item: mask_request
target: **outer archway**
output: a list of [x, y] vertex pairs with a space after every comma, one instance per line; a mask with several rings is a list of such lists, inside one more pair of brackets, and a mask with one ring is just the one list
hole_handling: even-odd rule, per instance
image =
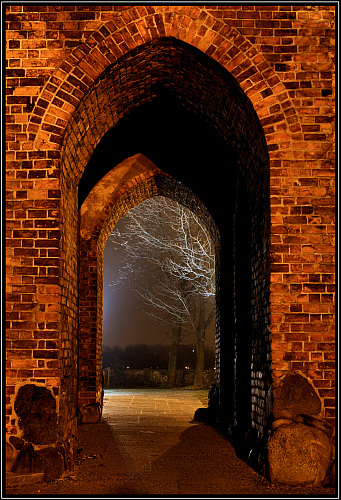
[[[231, 76], [206, 56], [188, 46], [173, 39], [163, 39], [140, 47], [112, 66], [83, 100], [69, 128], [65, 150], [65, 174], [71, 171], [79, 177], [82, 171], [76, 169], [84, 163], [81, 156], [94, 138], [94, 125], [101, 119], [108, 129], [97, 146], [80, 179], [78, 194], [80, 206], [87, 195], [91, 198], [91, 188], [125, 157], [142, 150], [163, 170], [196, 193], [207, 207], [218, 227], [221, 236], [222, 252], [219, 282], [219, 310], [225, 312], [219, 316], [219, 332], [225, 333], [217, 336], [217, 369], [220, 392], [221, 421], [233, 423], [233, 404], [229, 401], [233, 390], [233, 360], [224, 360], [225, 352], [234, 352], [235, 336], [233, 301], [234, 260], [239, 259], [238, 251], [232, 252], [233, 226], [236, 198], [233, 193], [238, 192], [242, 177], [247, 188], [243, 201], [248, 205], [252, 214], [250, 225], [251, 256], [253, 283], [250, 317], [252, 333], [249, 337], [255, 351], [253, 357], [253, 380], [250, 384], [250, 393], [244, 396], [251, 400], [251, 384], [253, 393], [253, 410], [250, 420], [262, 432], [265, 422], [264, 401], [266, 389], [270, 382], [269, 351], [269, 332], [266, 326], [269, 322], [269, 171], [268, 155], [263, 132], [257, 117], [249, 101]], [[212, 141], [212, 160], [214, 167], [211, 173], [208, 153], [205, 170], [198, 157], [187, 156], [185, 162], [180, 153], [180, 137], [186, 137], [188, 151], [209, 151], [209, 142]], [[92, 245], [86, 246], [94, 266], [97, 242], [94, 238]], [[121, 96], [135, 96], [122, 108]], [[119, 91], [115, 86], [115, 75], [122, 73]], [[74, 142], [76, 131], [83, 130], [82, 141]], [[88, 337], [95, 335], [97, 319], [92, 321], [92, 330]], [[229, 183], [221, 177], [229, 170]], [[204, 90], [199, 95], [194, 91], [195, 86]], [[89, 107], [94, 118], [93, 122], [89, 117]], [[132, 76], [127, 68], [135, 68]], [[83, 294], [84, 286], [83, 280], [80, 286]], [[215, 156], [220, 147], [221, 156]], [[82, 405], [87, 401], [85, 392]], [[212, 173], [219, 167], [219, 174]], [[193, 131], [197, 131], [197, 143]], [[76, 165], [72, 157], [79, 159]], [[82, 322], [87, 317], [81, 314]], [[99, 226], [95, 239], [99, 236]]]

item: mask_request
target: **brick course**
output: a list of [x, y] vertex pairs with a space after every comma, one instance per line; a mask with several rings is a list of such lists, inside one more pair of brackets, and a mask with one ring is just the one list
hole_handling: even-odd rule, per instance
[[[240, 167], [249, 173], [248, 183], [257, 191], [264, 176], [265, 150], [269, 157], [270, 192], [264, 184], [263, 197], [253, 199], [255, 215], [268, 201], [271, 233], [268, 248], [271, 266], [268, 303], [266, 285], [255, 296], [254, 310], [260, 312], [264, 304], [270, 310], [261, 315], [255, 330], [271, 329], [271, 340], [260, 335], [254, 345], [265, 342], [256, 372], [260, 371], [271, 342], [271, 376], [274, 381], [290, 371], [301, 371], [312, 380], [323, 403], [323, 415], [333, 424], [335, 415], [334, 384], [335, 371], [334, 350], [335, 259], [334, 212], [334, 99], [335, 93], [334, 60], [334, 5], [309, 6], [291, 5], [170, 6], [6, 5], [6, 213], [7, 357], [7, 396], [6, 421], [8, 433], [20, 433], [12, 405], [19, 385], [28, 382], [44, 384], [51, 389], [59, 404], [61, 433], [64, 437], [75, 431], [77, 388], [77, 332], [85, 318], [78, 314], [78, 211], [77, 184], [100, 138], [127, 113], [155, 97], [154, 83], [171, 68], [177, 67], [177, 76], [170, 84], [186, 105], [196, 111], [209, 118], [238, 152]], [[184, 61], [206, 66], [204, 54], [230, 73], [245, 94], [238, 102], [226, 95], [226, 88], [236, 89], [234, 81], [217, 70], [215, 84], [207, 85], [205, 73], [196, 75], [197, 89], [188, 85]], [[258, 267], [263, 249], [259, 238], [252, 257], [259, 282], [267, 271]], [[246, 144], [246, 125], [254, 142], [252, 170], [246, 156], [251, 150], [238, 149], [238, 144]], [[134, 58], [142, 70], [138, 94], [132, 84], [138, 76], [128, 62]], [[108, 100], [109, 75], [116, 98]], [[265, 395], [260, 394], [256, 404], [258, 415]], [[164, 40], [169, 49], [161, 51], [157, 43]], [[254, 394], [266, 389], [255, 385]], [[266, 218], [260, 231], [265, 235]], [[155, 76], [155, 64], [161, 72]]]

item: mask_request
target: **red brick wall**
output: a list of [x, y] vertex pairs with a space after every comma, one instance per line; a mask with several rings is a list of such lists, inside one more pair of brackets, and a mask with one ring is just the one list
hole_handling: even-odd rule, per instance
[[[334, 356], [334, 80], [334, 5], [313, 6], [283, 5], [185, 7], [143, 6], [138, 7], [33, 5], [6, 6], [6, 79], [7, 255], [6, 281], [7, 287], [7, 432], [19, 432], [13, 406], [14, 395], [19, 385], [29, 381], [44, 384], [52, 390], [63, 410], [62, 432], [75, 421], [75, 361], [77, 338], [77, 212], [75, 188], [97, 142], [134, 102], [122, 94], [121, 107], [116, 102], [114, 115], [104, 101], [95, 105], [103, 116], [92, 115], [92, 106], [84, 107], [86, 93], [102, 84], [97, 78], [123, 55], [147, 42], [166, 36], [181, 40], [205, 53], [231, 73], [250, 100], [264, 130], [270, 159], [271, 247], [271, 314], [272, 374], [276, 379], [291, 370], [299, 370], [312, 379], [324, 404], [326, 418], [333, 423], [335, 407], [334, 390], [335, 365]], [[90, 104], [96, 93], [92, 92], [88, 96]], [[97, 125], [87, 129], [87, 122]]]

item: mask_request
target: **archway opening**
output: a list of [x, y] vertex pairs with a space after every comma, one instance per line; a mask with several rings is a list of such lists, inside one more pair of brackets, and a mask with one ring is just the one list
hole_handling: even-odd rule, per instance
[[[170, 388], [182, 386], [204, 387], [215, 383], [213, 355], [207, 356], [209, 347], [213, 350], [216, 333], [215, 268], [215, 247], [204, 220], [176, 201], [162, 196], [157, 196], [140, 203], [119, 220], [107, 241], [104, 252], [103, 337], [104, 346], [115, 339], [120, 344], [112, 354], [112, 367], [108, 366], [109, 360], [105, 360], [107, 372], [111, 376], [106, 385], [112, 387], [124, 384], [123, 379], [129, 387], [134, 383], [132, 368], [145, 369], [144, 378], [137, 386], [158, 386]], [[121, 353], [121, 367], [120, 380], [114, 380], [114, 362]], [[115, 314], [110, 314], [121, 294], [125, 296], [125, 300], [116, 305]], [[159, 353], [159, 357], [152, 356], [153, 349]], [[140, 360], [135, 359], [138, 352], [142, 355]], [[136, 353], [133, 362], [131, 350]], [[157, 371], [146, 371], [162, 369], [162, 373]], [[125, 343], [124, 354], [122, 348]]]

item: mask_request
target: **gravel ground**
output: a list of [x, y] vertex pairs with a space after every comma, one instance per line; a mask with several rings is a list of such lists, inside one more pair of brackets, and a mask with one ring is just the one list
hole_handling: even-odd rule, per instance
[[[99, 424], [88, 424], [80, 426], [78, 438], [82, 451], [78, 463], [58, 480], [47, 483], [39, 483], [6, 491], [5, 497], [22, 498], [27, 495], [34, 497], [46, 496], [50, 498], [65, 495], [69, 498], [104, 495], [115, 498], [128, 496], [133, 498], [154, 496], [185, 495], [224, 497], [234, 495], [240, 498], [247, 496], [255, 497], [262, 496], [274, 497], [294, 496], [299, 497], [336, 498], [334, 488], [295, 487], [271, 484], [238, 459], [231, 444], [213, 428], [202, 423], [196, 423], [185, 419], [185, 425], [179, 420], [170, 420], [173, 414], [166, 416], [168, 424], [160, 429], [155, 423], [151, 425], [149, 420], [151, 413], [145, 399], [137, 399], [130, 395], [126, 396], [133, 404], [127, 405], [127, 399], [123, 400], [124, 406], [132, 409], [127, 414], [127, 420], [116, 418], [110, 409], [110, 403], [116, 410], [119, 405], [116, 393], [116, 400], [107, 395], [107, 411], [104, 415], [105, 421]], [[187, 404], [201, 406], [205, 396], [197, 392]], [[139, 423], [142, 415], [149, 415], [142, 428], [131, 423], [137, 414]], [[164, 445], [162, 450], [150, 457], [150, 451], [145, 446], [150, 446]], [[139, 411], [134, 406], [134, 401], [138, 401]], [[174, 441], [168, 447], [167, 438]], [[130, 421], [129, 427], [123, 423]], [[122, 412], [117, 410], [120, 417]]]

